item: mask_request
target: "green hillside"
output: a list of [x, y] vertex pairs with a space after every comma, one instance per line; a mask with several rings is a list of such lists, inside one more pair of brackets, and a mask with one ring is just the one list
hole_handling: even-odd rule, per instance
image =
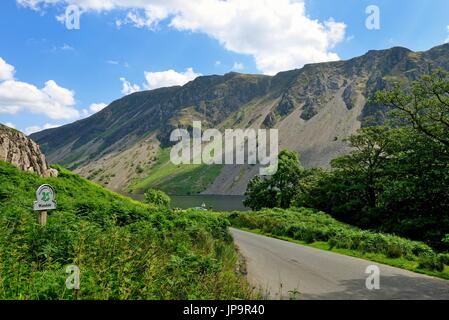
[[[13, 166], [4, 162], [0, 163], [0, 299], [227, 299], [243, 299], [252, 297], [244, 279], [235, 272], [237, 260], [236, 251], [227, 230], [228, 222], [217, 215], [191, 212], [174, 213], [167, 210], [146, 205], [116, 194], [61, 168], [59, 177], [45, 179], [33, 174], [21, 172]], [[50, 213], [47, 224], [44, 228], [36, 223], [36, 214], [32, 209], [36, 188], [43, 183], [49, 183], [56, 189], [58, 209]], [[76, 296], [64, 285], [68, 275], [64, 272], [69, 264], [79, 266], [81, 274], [79, 292]]]
[[147, 176], [143, 179], [136, 179], [131, 185], [128, 191], [140, 193], [144, 192], [150, 188], [158, 189], [170, 194], [184, 195], [197, 194], [205, 190], [215, 179], [219, 175], [223, 165], [175, 165], [170, 160], [170, 148], [166, 148], [159, 151], [156, 162], [150, 168]]

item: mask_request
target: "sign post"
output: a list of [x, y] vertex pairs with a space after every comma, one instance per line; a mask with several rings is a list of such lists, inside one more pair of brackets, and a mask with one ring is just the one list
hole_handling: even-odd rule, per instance
[[52, 186], [48, 185], [49, 184], [44, 184], [39, 187], [36, 192], [36, 200], [34, 203], [34, 211], [39, 211], [38, 219], [38, 223], [42, 226], [46, 225], [47, 219], [47, 210], [55, 210], [56, 208], [55, 192]]

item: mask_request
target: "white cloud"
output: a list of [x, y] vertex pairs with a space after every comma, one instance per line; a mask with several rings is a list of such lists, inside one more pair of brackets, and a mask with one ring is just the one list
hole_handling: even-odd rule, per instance
[[4, 124], [4, 125], [11, 128], [16, 129], [15, 125], [9, 122], [5, 123]]
[[11, 80], [14, 78], [15, 68], [11, 65], [10, 65], [4, 60], [0, 57], [0, 81], [7, 80]]
[[79, 112], [74, 107], [75, 101], [73, 92], [67, 89], [60, 87], [57, 83], [52, 80], [46, 81], [44, 88], [40, 89], [33, 85], [23, 82], [12, 80], [8, 80], [0, 83], [0, 113], [4, 113], [15, 114], [20, 111], [26, 109], [36, 114], [43, 114], [53, 119], [74, 119], [79, 117]]
[[75, 106], [74, 92], [59, 86], [53, 79], [46, 82], [44, 87], [40, 89], [33, 85], [25, 82], [18, 81], [13, 78], [14, 67], [8, 64], [0, 57], [0, 113], [4, 113], [15, 114], [20, 111], [27, 110], [35, 114], [43, 114], [53, 119], [74, 119], [79, 117], [79, 113]]
[[[192, 68], [188, 68], [183, 72], [178, 72], [172, 69], [164, 71], [156, 72], [152, 72], [148, 71], [144, 72], [145, 82], [142, 86], [143, 89], [151, 90], [163, 87], [167, 87], [181, 85], [181, 86], [201, 75], [201, 74], [194, 72]], [[123, 77], [119, 79], [122, 83], [122, 94], [127, 95], [140, 91], [141, 91], [141, 86], [132, 83]]]
[[216, 62], [215, 60], [215, 66], [217, 67], [221, 65], [221, 61], [217, 60]]
[[64, 45], [60, 47], [61, 50], [66, 51], [73, 51], [74, 49], [73, 47], [67, 44], [62, 44]]
[[20, 4], [35, 9], [40, 8], [45, 5], [60, 4], [77, 4], [85, 11], [109, 11], [115, 9], [128, 10], [126, 18], [122, 21], [118, 21], [116, 25], [131, 24], [137, 27], [155, 29], [161, 21], [168, 20], [168, 25], [176, 30], [203, 33], [218, 41], [224, 48], [230, 51], [242, 54], [250, 55], [254, 58], [257, 68], [267, 74], [273, 74], [279, 71], [302, 67], [306, 63], [321, 62], [340, 59], [332, 49], [345, 39], [346, 24], [330, 19], [322, 22], [313, 19], [307, 15], [304, 0], [266, 0], [262, 1], [246, 0], [198, 0], [194, 1], [176, 0], [16, 0]]
[[107, 107], [107, 104], [105, 103], [92, 103], [89, 107], [88, 109], [82, 109], [80, 113], [80, 118], [83, 119], [89, 117]]
[[91, 113], [96, 113], [100, 111], [106, 107], [107, 107], [107, 104], [105, 103], [94, 103], [90, 105], [89, 109]]
[[166, 71], [158, 72], [145, 72], [145, 78], [147, 83], [143, 86], [148, 89], [153, 89], [172, 86], [181, 85], [181, 86], [201, 75], [201, 74], [194, 72], [192, 68], [188, 68], [185, 72], [181, 72], [181, 73], [171, 69]]
[[56, 128], [62, 125], [52, 124], [47, 123], [42, 126], [35, 126], [27, 127], [24, 131], [24, 132], [26, 135], [30, 135], [37, 132], [44, 130], [54, 128]]
[[235, 62], [232, 68], [234, 70], [238, 70], [236, 71], [242, 70], [244, 69], [244, 65], [241, 63]]
[[167, 12], [165, 8], [161, 6], [152, 6], [149, 4], [143, 15], [136, 11], [132, 11], [127, 14], [126, 18], [122, 20], [120, 19], [116, 20], [116, 26], [119, 28], [124, 25], [130, 24], [138, 28], [148, 28], [154, 30], [156, 30], [159, 22], [167, 17]]
[[119, 80], [122, 81], [122, 88], [121, 93], [125, 95], [128, 95], [137, 92], [141, 90], [139, 85], [133, 84], [127, 80], [123, 77]]

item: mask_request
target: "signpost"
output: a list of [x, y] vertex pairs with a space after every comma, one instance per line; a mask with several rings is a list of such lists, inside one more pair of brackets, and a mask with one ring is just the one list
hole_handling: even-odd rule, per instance
[[52, 186], [48, 185], [49, 184], [44, 184], [39, 187], [36, 192], [36, 200], [34, 203], [34, 211], [38, 211], [39, 213], [38, 219], [38, 223], [43, 226], [47, 223], [47, 210], [55, 210], [56, 208], [55, 192]]

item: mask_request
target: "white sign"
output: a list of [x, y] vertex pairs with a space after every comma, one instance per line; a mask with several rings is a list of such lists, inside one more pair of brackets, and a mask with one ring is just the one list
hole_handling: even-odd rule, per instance
[[49, 185], [45, 184], [46, 185], [42, 185], [37, 189], [36, 193], [36, 197], [37, 201], [34, 202], [34, 210], [37, 211], [44, 211], [57, 209], [56, 208], [55, 193], [53, 188]]

